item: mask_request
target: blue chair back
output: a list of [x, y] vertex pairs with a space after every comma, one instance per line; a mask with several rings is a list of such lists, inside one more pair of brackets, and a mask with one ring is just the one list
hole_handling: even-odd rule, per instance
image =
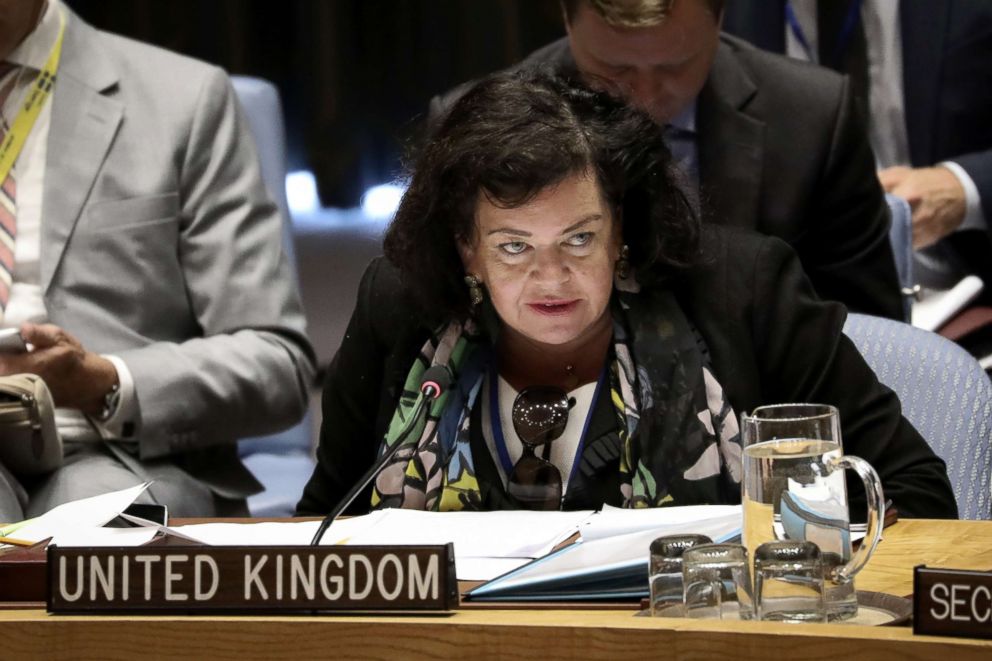
[[291, 220], [285, 185], [287, 172], [286, 139], [282, 108], [278, 90], [269, 82], [259, 78], [244, 76], [232, 76], [231, 80], [257, 148], [263, 180], [270, 195], [281, 212], [284, 249], [291, 262], [295, 265], [296, 259]]
[[890, 214], [890, 227], [889, 238], [893, 251], [897, 273], [904, 304], [904, 320], [908, 322], [911, 318], [911, 309], [914, 298], [916, 284], [913, 271], [912, 218], [911, 207], [905, 199], [891, 194], [885, 194]]
[[[244, 439], [239, 442], [239, 454], [245, 464], [265, 487], [265, 491], [248, 499], [249, 512], [254, 516], [291, 516], [314, 465], [312, 454], [313, 421], [309, 411], [299, 424], [278, 434]], [[278, 92], [272, 84], [262, 79], [234, 75], [231, 80], [257, 147], [263, 180], [282, 217], [283, 242], [284, 250], [293, 267], [294, 277], [299, 278], [291, 221], [285, 190], [285, 182], [287, 171], [285, 130], [282, 110]]]
[[897, 394], [902, 403], [903, 413], [946, 464], [962, 519], [992, 519], [992, 385], [986, 373], [969, 353], [958, 345], [938, 335], [903, 323], [862, 314], [850, 314], [844, 329], [882, 382]]

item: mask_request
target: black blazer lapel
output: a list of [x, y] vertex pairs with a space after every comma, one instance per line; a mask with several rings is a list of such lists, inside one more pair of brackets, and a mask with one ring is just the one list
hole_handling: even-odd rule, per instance
[[764, 144], [764, 123], [744, 112], [748, 103], [757, 91], [755, 84], [735, 58], [731, 47], [721, 42], [708, 79], [698, 98], [697, 111], [697, 139], [700, 173], [700, 197], [703, 207], [704, 219], [717, 224], [755, 228], [758, 218]]

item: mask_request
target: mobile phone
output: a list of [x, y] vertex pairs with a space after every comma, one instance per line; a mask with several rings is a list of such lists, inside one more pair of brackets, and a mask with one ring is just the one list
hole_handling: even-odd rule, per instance
[[[123, 512], [129, 515], [143, 519], [163, 526], [168, 525], [168, 513], [167, 506], [158, 504], [152, 504], [132, 503]], [[135, 526], [136, 524], [125, 522], [125, 527], [130, 526]], [[123, 521], [119, 516], [119, 520]]]
[[9, 353], [21, 353], [27, 350], [26, 344], [20, 334], [19, 329], [15, 328], [9, 328], [5, 329], [0, 329], [0, 352]]

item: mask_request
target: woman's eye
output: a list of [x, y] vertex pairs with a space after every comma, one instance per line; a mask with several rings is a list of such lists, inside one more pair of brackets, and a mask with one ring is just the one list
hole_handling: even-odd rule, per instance
[[527, 244], [520, 242], [508, 242], [499, 245], [500, 249], [511, 255], [519, 255], [527, 248]]
[[592, 240], [593, 234], [592, 232], [582, 232], [571, 236], [567, 239], [567, 243], [572, 246], [585, 246]]

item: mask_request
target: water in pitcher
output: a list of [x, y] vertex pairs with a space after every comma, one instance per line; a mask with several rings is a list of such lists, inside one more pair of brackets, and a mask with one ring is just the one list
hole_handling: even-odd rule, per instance
[[820, 547], [825, 573], [825, 597], [829, 619], [836, 620], [853, 616], [858, 610], [853, 580], [848, 579], [840, 583], [831, 580], [834, 570], [849, 562], [851, 555], [850, 531], [844, 471], [830, 468], [830, 462], [841, 456], [841, 448], [837, 442], [806, 439], [781, 439], [758, 443], [744, 448], [744, 486], [743, 493], [744, 523], [743, 538], [751, 558], [758, 546], [764, 542], [785, 539], [812, 541]]

